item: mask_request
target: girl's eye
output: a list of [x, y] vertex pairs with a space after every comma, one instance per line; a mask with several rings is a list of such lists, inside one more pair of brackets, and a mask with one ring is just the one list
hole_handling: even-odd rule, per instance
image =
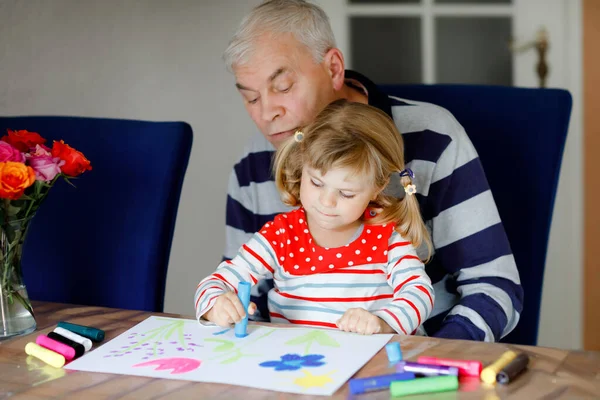
[[312, 179], [310, 180], [313, 186], [314, 185], [316, 187], [322, 187], [322, 184], [317, 182]]
[[347, 194], [343, 192], [340, 192], [341, 197], [348, 199], [351, 199], [355, 197], [355, 194]]

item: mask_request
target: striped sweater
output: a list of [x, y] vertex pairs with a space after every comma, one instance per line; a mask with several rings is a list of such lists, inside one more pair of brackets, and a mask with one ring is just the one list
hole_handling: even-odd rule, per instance
[[274, 289], [268, 293], [268, 308], [271, 321], [322, 327], [337, 328], [336, 321], [350, 308], [361, 307], [382, 319], [399, 334], [415, 333], [432, 310], [434, 302], [433, 288], [414, 247], [397, 233], [392, 224], [376, 225], [363, 224], [361, 233], [345, 246], [337, 248], [322, 248], [314, 242], [309, 232], [304, 208], [275, 216], [274, 220], [265, 224], [240, 250], [234, 258], [221, 263], [215, 273], [201, 281], [197, 288], [195, 297], [196, 315], [198, 319], [212, 307], [217, 297], [227, 291], [235, 291], [240, 281], [250, 282], [254, 285], [264, 278], [274, 279]]
[[[510, 332], [517, 324], [522, 307], [523, 293], [514, 259], [492, 195], [476, 152], [462, 127], [447, 110], [431, 104], [389, 97], [384, 94], [367, 78], [353, 71], [346, 71], [346, 77], [360, 82], [368, 91], [369, 104], [381, 109], [392, 117], [404, 140], [406, 165], [414, 171], [422, 215], [432, 236], [435, 253], [425, 269], [433, 283], [436, 299], [434, 310], [424, 326], [430, 336], [477, 340], [496, 341]], [[226, 244], [224, 259], [234, 258], [240, 247], [277, 214], [292, 210], [281, 202], [271, 174], [271, 163], [274, 152], [272, 145], [258, 132], [239, 162], [234, 167], [229, 179], [226, 219]], [[253, 286], [253, 301], [259, 306], [260, 319], [268, 320], [267, 294], [273, 286], [272, 280], [266, 279]]]

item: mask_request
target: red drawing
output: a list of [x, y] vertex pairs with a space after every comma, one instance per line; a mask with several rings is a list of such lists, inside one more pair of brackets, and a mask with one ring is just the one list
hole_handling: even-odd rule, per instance
[[167, 370], [172, 369], [171, 374], [180, 374], [189, 372], [196, 369], [200, 366], [201, 362], [200, 360], [187, 358], [163, 358], [140, 363], [132, 366], [137, 367], [156, 366], [155, 371]]

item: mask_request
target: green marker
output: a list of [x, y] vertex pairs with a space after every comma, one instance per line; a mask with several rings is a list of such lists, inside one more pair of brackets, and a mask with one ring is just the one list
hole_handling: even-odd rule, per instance
[[96, 328], [84, 326], [66, 322], [58, 322], [58, 327], [60, 327], [90, 339], [96, 342], [100, 342], [104, 339], [105, 335], [104, 331]]
[[444, 376], [426, 377], [408, 381], [395, 381], [390, 384], [390, 392], [392, 397], [397, 397], [418, 394], [440, 392], [449, 391], [459, 389], [458, 376], [448, 375]]

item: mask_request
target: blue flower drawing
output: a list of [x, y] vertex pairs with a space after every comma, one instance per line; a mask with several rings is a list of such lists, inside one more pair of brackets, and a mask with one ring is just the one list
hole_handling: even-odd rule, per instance
[[318, 367], [326, 364], [324, 361], [320, 361], [325, 357], [323, 355], [313, 354], [302, 356], [298, 354], [286, 354], [281, 356], [281, 360], [275, 361], [268, 361], [260, 363], [259, 366], [264, 367], [274, 367], [275, 371], [292, 371], [297, 370], [303, 367]]

